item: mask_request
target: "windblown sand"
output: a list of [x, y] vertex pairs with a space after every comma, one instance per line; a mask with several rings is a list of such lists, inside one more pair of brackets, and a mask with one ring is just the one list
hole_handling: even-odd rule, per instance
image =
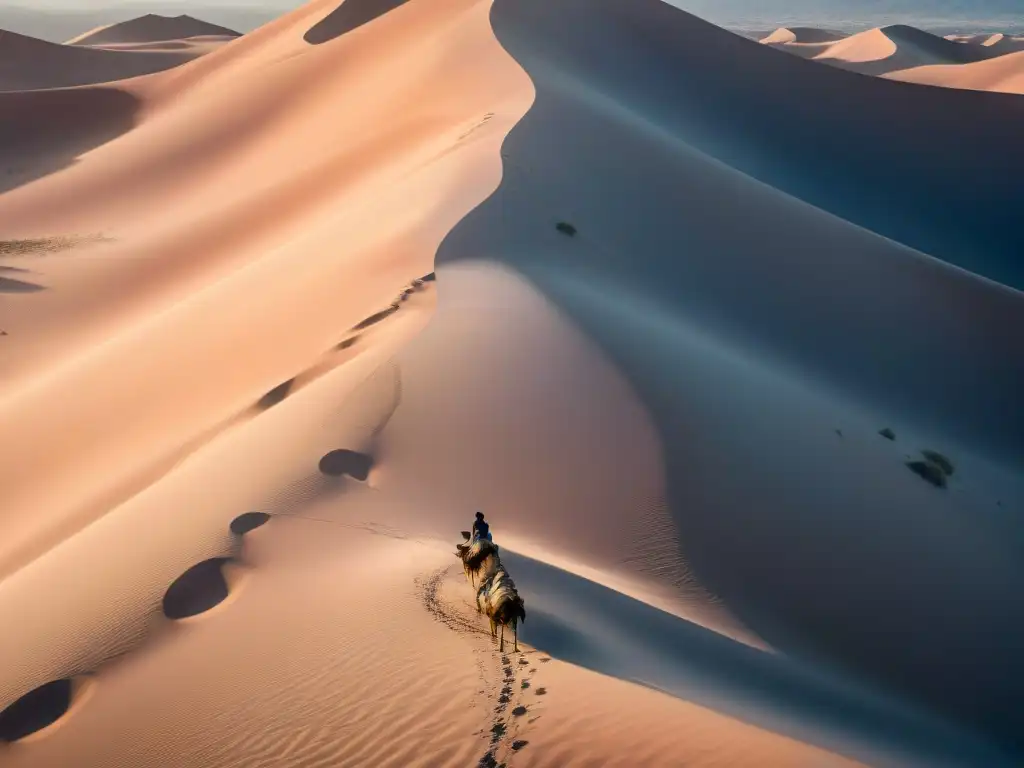
[[[181, 53], [200, 46], [204, 55], [168, 70], [100, 85], [0, 93], [0, 652], [0, 764], [16, 768], [442, 766], [1014, 766], [1021, 755], [1024, 625], [1021, 513], [1024, 422], [1015, 416], [1024, 375], [1018, 193], [1024, 192], [1024, 150], [1008, 127], [1024, 116], [1016, 96], [971, 93], [963, 75], [1016, 54], [921, 66], [942, 90], [807, 63], [718, 29], [657, 0], [317, 0], [235, 40], [188, 18], [145, 17], [54, 48], [117, 56]], [[527, 605], [519, 652], [497, 649], [453, 552], [479, 508]], [[890, 33], [857, 40], [797, 28], [772, 45], [847, 46], [844, 61], [884, 61]], [[906, 466], [936, 450], [953, 463], [937, 488]], [[70, 68], [39, 48], [40, 72]]]

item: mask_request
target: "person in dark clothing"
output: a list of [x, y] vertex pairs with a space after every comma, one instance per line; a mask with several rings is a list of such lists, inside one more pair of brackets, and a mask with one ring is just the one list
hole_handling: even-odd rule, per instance
[[475, 520], [472, 527], [472, 539], [486, 539], [490, 541], [492, 540], [488, 524], [485, 520], [482, 512], [476, 511]]

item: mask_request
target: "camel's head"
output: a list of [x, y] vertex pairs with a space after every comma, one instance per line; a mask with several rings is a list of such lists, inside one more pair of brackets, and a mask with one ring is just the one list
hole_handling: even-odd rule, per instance
[[468, 531], [461, 531], [462, 536], [465, 541], [469, 541], [471, 537], [471, 533]]

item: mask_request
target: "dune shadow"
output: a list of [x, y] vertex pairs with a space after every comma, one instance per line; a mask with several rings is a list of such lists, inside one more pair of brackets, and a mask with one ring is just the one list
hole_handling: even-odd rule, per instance
[[[552, 66], [589, 93], [674, 135], [678, 140], [754, 178], [863, 227], [991, 279], [1024, 290], [1024, 261], [1018, 257], [1024, 245], [1017, 202], [1024, 194], [1024, 149], [1009, 126], [1024, 121], [1024, 100], [1019, 95], [924, 86], [871, 77], [787, 55], [711, 25], [659, 0], [565, 0], [554, 5], [537, 0], [496, 0], [490, 16], [500, 42], [527, 71], [539, 73]], [[552, 152], [571, 153], [572, 147], [552, 143]], [[565, 36], [565, 30], [586, 28], [588, 34]]]
[[377, 312], [361, 321], [352, 327], [351, 331], [357, 331], [364, 330], [382, 321], [398, 310], [398, 306], [392, 306], [387, 309]]
[[229, 588], [222, 569], [230, 558], [212, 558], [192, 566], [174, 581], [165, 593], [163, 600], [163, 611], [166, 617], [175, 620], [197, 615], [206, 612], [225, 600], [229, 594]]
[[290, 392], [295, 383], [294, 377], [275, 387], [260, 398], [256, 406], [262, 410], [266, 410], [284, 401]]
[[336, 9], [306, 32], [303, 40], [312, 45], [318, 45], [331, 41], [368, 23], [405, 4], [409, 0], [343, 0]]
[[549, 656], [610, 676], [643, 685], [755, 725], [861, 760], [877, 759], [880, 748], [929, 757], [932, 765], [946, 765], [951, 757], [962, 759], [966, 765], [992, 759], [992, 753], [968, 737], [960, 738], [941, 721], [915, 711], [900, 701], [788, 656], [758, 650], [584, 578], [504, 548], [503, 559], [526, 601], [527, 619], [521, 629], [521, 639]]
[[74, 687], [74, 682], [70, 679], [62, 679], [49, 682], [33, 690], [16, 700], [0, 713], [0, 741], [13, 742], [26, 737], [43, 729], [54, 723], [66, 714], [71, 705]]
[[46, 287], [35, 283], [0, 276], [0, 293], [15, 294], [35, 293], [46, 290]]
[[36, 180], [74, 164], [79, 156], [128, 132], [135, 126], [142, 103], [131, 94], [114, 87], [96, 87], [0, 93], [0, 194]]
[[322, 474], [334, 477], [340, 477], [344, 475], [348, 475], [360, 481], [366, 481], [373, 466], [373, 457], [363, 453], [345, 449], [339, 449], [330, 452], [322, 457], [319, 463], [319, 469]]
[[231, 521], [229, 528], [232, 534], [242, 536], [264, 525], [269, 521], [271, 517], [268, 513], [254, 511], [244, 513]]

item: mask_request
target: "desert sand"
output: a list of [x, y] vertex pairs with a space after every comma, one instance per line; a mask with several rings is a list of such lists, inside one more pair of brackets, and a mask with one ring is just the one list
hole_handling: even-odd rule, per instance
[[[1021, 761], [1024, 546], [1016, 521], [1024, 501], [1024, 426], [1017, 407], [1024, 378], [1024, 267], [1019, 260], [1024, 154], [1013, 126], [1024, 116], [1018, 96], [906, 84], [803, 61], [715, 27], [658, 0], [317, 0], [174, 69], [102, 85], [0, 93], [0, 651], [0, 764], [17, 768], [336, 766], [1013, 766]], [[483, 510], [527, 607], [518, 652], [497, 650], [453, 551], [476, 509]], [[141, 35], [92, 41], [104, 47], [163, 43]]]
[[886, 75], [891, 78], [913, 83], [987, 91], [997, 91], [1008, 93], [1024, 94], [1024, 49], [990, 59], [967, 64], [944, 64], [914, 67]]
[[129, 79], [167, 70], [211, 52], [225, 43], [238, 37], [237, 33], [185, 17], [175, 18], [148, 16], [135, 21], [104, 28], [82, 36], [66, 44], [56, 44], [0, 29], [0, 91], [23, 91], [97, 84]]
[[846, 36], [814, 28], [780, 28], [760, 40], [762, 44], [808, 59], [867, 75], [882, 76], [890, 79], [936, 86], [1014, 93], [1020, 93], [1024, 59], [1010, 55], [1024, 50], [1024, 40], [999, 33], [979, 35], [941, 37], [906, 25], [891, 25]]

